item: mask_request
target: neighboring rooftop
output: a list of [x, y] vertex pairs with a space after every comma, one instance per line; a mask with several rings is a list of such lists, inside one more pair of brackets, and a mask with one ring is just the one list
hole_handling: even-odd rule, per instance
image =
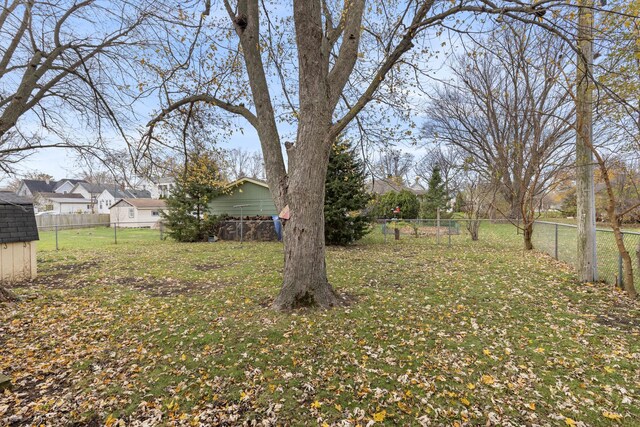
[[52, 200], [54, 199], [57, 200], [62, 198], [69, 199], [73, 198], [74, 199], [84, 199], [84, 196], [82, 194], [74, 193], [66, 193], [66, 194], [51, 192], [42, 192], [37, 195], [41, 198]]
[[84, 180], [76, 179], [63, 179], [58, 181], [52, 180], [32, 180], [26, 179], [21, 181], [29, 190], [31, 194], [40, 193], [53, 193], [58, 187], [66, 182], [69, 182], [74, 185], [81, 182], [85, 182]]
[[0, 192], [0, 243], [28, 242], [30, 241], [39, 240], [38, 232], [32, 202], [30, 199], [18, 196], [12, 193], [4, 192]]
[[143, 209], [146, 208], [166, 208], [166, 202], [161, 199], [139, 198], [126, 198], [118, 201], [113, 205], [111, 207], [115, 206], [122, 202], [128, 203], [130, 205], [134, 207]]
[[427, 191], [420, 186], [419, 187], [414, 185], [414, 188], [410, 187], [398, 182], [392, 178], [384, 178], [382, 179], [375, 179], [374, 181], [370, 181], [365, 184], [366, 189], [371, 193], [380, 194], [384, 194], [390, 192], [399, 192], [403, 190], [407, 190], [417, 195], [423, 194]]

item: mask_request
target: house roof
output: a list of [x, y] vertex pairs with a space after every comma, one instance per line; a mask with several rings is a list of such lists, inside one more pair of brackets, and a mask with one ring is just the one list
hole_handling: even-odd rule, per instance
[[376, 180], [367, 182], [365, 185], [368, 191], [372, 193], [379, 194], [383, 194], [394, 191], [399, 192], [403, 190], [407, 190], [415, 194], [424, 194], [418, 190], [397, 182], [391, 179], [376, 179]]
[[69, 182], [74, 185], [86, 181], [77, 179], [63, 179], [58, 181], [52, 180], [47, 181], [43, 180], [30, 180], [26, 179], [21, 181], [29, 190], [32, 194], [39, 193], [53, 193], [58, 188], [66, 182]]
[[67, 182], [68, 182], [73, 185], [76, 185], [80, 183], [86, 183], [86, 181], [81, 179], [63, 179], [56, 182], [54, 180], [54, 184], [53, 191], [54, 191]]
[[26, 242], [30, 241], [39, 240], [38, 232], [33, 207], [32, 201], [27, 198], [17, 196], [11, 193], [0, 192], [0, 243]]
[[79, 182], [81, 183], [76, 184], [76, 187], [81, 186], [88, 192], [92, 194], [99, 194], [103, 192], [105, 190], [109, 190], [113, 191], [113, 185], [103, 184], [95, 184], [83, 182]]
[[74, 193], [68, 193], [64, 194], [52, 192], [42, 192], [37, 195], [41, 198], [58, 201], [58, 199], [83, 199], [84, 201], [84, 197], [82, 194]]
[[146, 190], [128, 189], [124, 191], [130, 195], [130, 197], [137, 198], [151, 198], [151, 194], [150, 191]]
[[112, 197], [118, 199], [141, 198], [150, 198], [151, 196], [150, 192], [146, 190], [140, 190], [126, 189], [128, 190], [115, 189], [112, 187], [106, 187], [100, 194], [104, 193], [105, 191]]
[[125, 198], [119, 200], [110, 207], [114, 207], [122, 202], [129, 204], [131, 206], [141, 209], [166, 208], [166, 201], [158, 199], [142, 198]]
[[22, 182], [29, 190], [33, 195], [37, 192], [53, 192], [56, 184], [56, 181], [51, 180], [47, 182], [43, 180], [22, 180]]
[[269, 189], [268, 184], [264, 181], [252, 178], [246, 177], [242, 177], [228, 184], [227, 184], [225, 188], [230, 188], [238, 186], [244, 184], [245, 182], [249, 182], [266, 188]]
[[65, 197], [69, 195], [65, 193], [64, 197], [52, 197], [48, 198], [48, 199], [57, 203], [64, 204], [94, 204], [93, 200], [82, 198], [81, 196], [80, 198], [74, 197]]

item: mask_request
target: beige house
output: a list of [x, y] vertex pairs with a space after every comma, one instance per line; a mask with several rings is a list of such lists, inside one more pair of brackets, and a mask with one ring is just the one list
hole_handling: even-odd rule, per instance
[[34, 279], [37, 273], [36, 260], [36, 242], [39, 238], [35, 219], [33, 203], [30, 199], [18, 196], [12, 193], [0, 192], [0, 283]]
[[109, 208], [111, 226], [124, 227], [153, 228], [158, 228], [161, 219], [160, 212], [166, 208], [165, 200], [151, 199], [125, 198], [118, 201]]

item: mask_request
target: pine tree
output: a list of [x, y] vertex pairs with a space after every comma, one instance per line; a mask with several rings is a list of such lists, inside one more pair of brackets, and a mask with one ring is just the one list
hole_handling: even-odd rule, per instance
[[370, 199], [364, 187], [365, 176], [363, 164], [356, 157], [351, 146], [348, 142], [339, 141], [334, 144], [331, 152], [325, 186], [325, 204], [324, 209], [325, 231], [325, 243], [331, 245], [347, 245], [359, 239], [370, 231], [370, 218], [362, 214], [362, 210], [366, 207]]
[[449, 200], [449, 195], [448, 195], [443, 181], [441, 175], [439, 166], [434, 166], [431, 176], [428, 183], [428, 189], [423, 198], [420, 209], [420, 216], [423, 218], [436, 218], [438, 209], [439, 209], [442, 217], [445, 214]]
[[189, 157], [186, 167], [176, 177], [176, 182], [171, 194], [166, 200], [167, 210], [162, 213], [164, 223], [168, 228], [168, 234], [177, 241], [184, 242], [206, 241], [209, 236], [214, 234], [219, 218], [209, 214], [209, 201], [221, 193], [223, 186], [219, 169], [212, 156], [205, 154], [195, 154]]

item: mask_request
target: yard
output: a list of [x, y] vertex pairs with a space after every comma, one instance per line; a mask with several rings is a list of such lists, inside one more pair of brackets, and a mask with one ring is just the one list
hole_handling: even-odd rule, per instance
[[271, 421], [273, 425], [365, 425], [369, 423], [397, 425], [638, 425], [640, 413], [640, 306], [605, 285], [578, 286], [568, 268], [543, 254], [524, 254], [508, 227], [499, 228], [476, 243], [461, 235], [436, 245], [434, 239], [404, 236], [396, 242], [391, 234], [385, 244], [378, 230], [356, 247], [328, 249], [328, 267], [331, 282], [350, 306], [329, 311], [305, 310], [284, 314], [271, 311], [268, 304], [278, 292], [283, 250], [278, 243], [240, 243], [179, 244], [160, 239], [158, 230], [120, 230], [116, 246], [111, 229], [70, 230], [59, 233], [60, 252], [55, 251], [55, 235], [44, 232], [39, 249], [39, 279], [17, 289], [24, 302], [2, 308], [0, 324], [0, 371], [12, 377], [13, 389], [0, 396], [0, 425], [72, 425], [237, 425], [249, 420]]

